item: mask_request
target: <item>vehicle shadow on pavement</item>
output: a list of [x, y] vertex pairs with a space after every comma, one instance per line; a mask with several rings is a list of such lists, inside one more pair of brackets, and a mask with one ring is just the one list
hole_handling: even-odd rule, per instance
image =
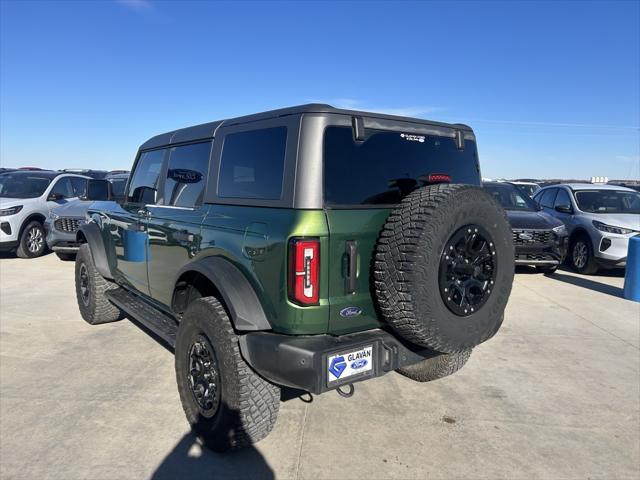
[[273, 471], [262, 455], [255, 447], [251, 446], [239, 450], [226, 452], [222, 454], [213, 452], [202, 445], [193, 433], [189, 433], [184, 436], [158, 467], [151, 477], [152, 480], [186, 479], [248, 479], [269, 480], [275, 478]]
[[547, 278], [563, 282], [613, 296], [623, 298], [623, 290], [622, 288], [581, 277], [556, 272], [553, 274], [548, 276]]

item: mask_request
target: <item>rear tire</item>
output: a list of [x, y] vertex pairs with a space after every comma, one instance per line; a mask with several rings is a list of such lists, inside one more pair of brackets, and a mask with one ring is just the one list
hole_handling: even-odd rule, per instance
[[418, 382], [427, 382], [439, 379], [450, 375], [461, 369], [467, 362], [471, 354], [471, 350], [467, 350], [462, 352], [451, 354], [444, 354], [424, 360], [416, 364], [397, 369], [397, 372], [406, 377]]
[[30, 221], [21, 232], [18, 246], [16, 251], [16, 255], [21, 258], [34, 258], [42, 256], [45, 252], [47, 248], [45, 240], [45, 231], [43, 225], [38, 221]]
[[77, 254], [75, 268], [75, 283], [77, 300], [81, 315], [86, 322], [92, 325], [107, 323], [119, 320], [125, 317], [123, 312], [109, 301], [106, 295], [108, 291], [118, 288], [116, 284], [107, 280], [96, 270], [91, 251], [88, 244], [82, 244]]
[[599, 269], [594, 257], [592, 244], [588, 236], [580, 233], [573, 241], [568, 255], [570, 264], [573, 270], [578, 273], [588, 275], [595, 274]]
[[75, 261], [76, 257], [76, 253], [70, 253], [56, 252], [56, 255], [60, 260], [65, 261]]
[[187, 420], [206, 446], [217, 452], [223, 452], [232, 448], [240, 448], [257, 442], [268, 435], [276, 423], [280, 400], [280, 389], [261, 377], [248, 366], [241, 355], [238, 340], [225, 309], [215, 297], [203, 297], [192, 302], [188, 307], [178, 328], [175, 350], [175, 366], [178, 391]]

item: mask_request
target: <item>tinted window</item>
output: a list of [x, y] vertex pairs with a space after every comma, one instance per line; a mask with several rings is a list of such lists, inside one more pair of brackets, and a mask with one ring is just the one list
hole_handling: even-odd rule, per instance
[[551, 188], [543, 192], [539, 198], [539, 203], [544, 207], [553, 208], [555, 198], [558, 188]]
[[86, 195], [87, 184], [87, 180], [82, 178], [74, 177], [70, 179], [73, 191], [74, 197], [80, 197]]
[[191, 207], [201, 204], [208, 173], [211, 147], [211, 142], [174, 147], [170, 151], [170, 158], [164, 190], [163, 204], [184, 207]]
[[559, 188], [561, 189], [558, 189], [558, 193], [555, 200], [554, 206], [571, 206], [571, 202], [568, 193], [563, 188]]
[[231, 134], [226, 136], [224, 142], [218, 184], [218, 193], [220, 197], [275, 200], [281, 199], [287, 132], [286, 126]]
[[580, 210], [592, 213], [629, 214], [640, 214], [640, 193], [633, 191], [622, 191], [600, 190], [598, 191], [579, 191], [575, 193], [577, 203]]
[[122, 178], [124, 179], [114, 179], [110, 180], [111, 184], [111, 186], [112, 194], [117, 197], [123, 197], [126, 185], [126, 179]]
[[157, 150], [146, 152], [141, 155], [136, 165], [132, 178], [128, 194], [128, 200], [133, 203], [152, 204], [156, 203], [158, 183], [165, 150]]
[[49, 195], [55, 194], [64, 198], [71, 198], [75, 196], [73, 190], [70, 177], [65, 177], [67, 178], [62, 178], [57, 181], [56, 182], [50, 192]]
[[524, 191], [510, 184], [483, 184], [484, 188], [497, 200], [504, 209], [509, 210], [514, 210], [537, 211], [538, 209], [535, 203], [528, 196]]
[[450, 175], [452, 183], [480, 184], [475, 142], [467, 140], [463, 151], [457, 148], [453, 138], [418, 135], [410, 135], [398, 132], [375, 130], [367, 130], [365, 141], [355, 142], [351, 127], [330, 127], [325, 130], [324, 147], [324, 178], [325, 200], [327, 204], [332, 205], [393, 204], [400, 202], [404, 196], [419, 187], [428, 184], [430, 175], [439, 174]]
[[36, 175], [15, 174], [5, 173], [0, 178], [0, 197], [19, 198], [35, 198], [42, 195], [51, 182], [51, 178]]

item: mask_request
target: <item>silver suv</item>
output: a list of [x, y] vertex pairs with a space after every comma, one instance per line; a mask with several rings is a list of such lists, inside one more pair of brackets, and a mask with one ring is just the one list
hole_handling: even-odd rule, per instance
[[534, 199], [544, 210], [564, 222], [569, 232], [569, 248], [567, 260], [576, 272], [593, 275], [599, 268], [610, 268], [625, 267], [629, 238], [640, 233], [640, 193], [628, 188], [611, 185], [579, 184], [560, 184], [546, 187], [536, 192]]

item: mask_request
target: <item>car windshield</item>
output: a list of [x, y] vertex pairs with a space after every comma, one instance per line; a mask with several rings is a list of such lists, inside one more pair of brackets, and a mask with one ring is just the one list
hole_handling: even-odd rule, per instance
[[51, 181], [51, 177], [41, 176], [36, 173], [32, 174], [27, 174], [21, 173], [17, 174], [5, 173], [0, 176], [0, 197], [15, 198], [36, 198], [42, 195]]
[[510, 184], [484, 184], [483, 186], [500, 204], [505, 210], [532, 211], [537, 211], [538, 208], [534, 201], [529, 198], [528, 195], [519, 188]]
[[592, 213], [623, 214], [640, 214], [640, 193], [633, 191], [601, 190], [590, 190], [586, 191], [579, 191], [575, 193], [576, 201], [579, 209], [585, 212]]

